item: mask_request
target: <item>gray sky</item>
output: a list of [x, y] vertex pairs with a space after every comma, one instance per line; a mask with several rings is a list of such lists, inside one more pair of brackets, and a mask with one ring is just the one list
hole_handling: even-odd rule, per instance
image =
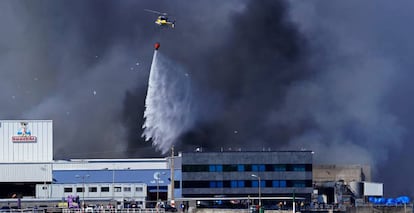
[[[414, 3], [409, 0], [364, 2], [358, 1], [218, 1], [139, 1], [127, 0], [121, 1], [99, 0], [94, 1], [44, 0], [34, 2], [5, 0], [0, 2], [0, 97], [2, 104], [0, 115], [1, 119], [53, 119], [55, 128], [54, 143], [55, 159], [88, 157], [107, 158], [160, 156], [159, 152], [141, 137], [145, 97], [153, 51], [153, 42], [160, 41], [163, 55], [189, 72], [197, 93], [195, 114], [190, 115], [196, 122], [176, 143], [177, 149], [187, 151], [199, 146], [211, 151], [226, 149], [310, 149], [315, 151], [315, 163], [370, 163], [374, 168], [374, 180], [385, 182], [385, 192], [392, 196], [414, 193], [414, 189], [398, 183], [409, 182], [414, 176], [410, 167], [414, 119], [411, 111], [413, 104], [410, 95], [414, 88], [411, 82], [413, 28], [411, 24]], [[156, 16], [143, 10], [150, 9], [168, 12], [176, 22], [176, 29], [160, 29], [153, 23]], [[403, 170], [405, 175], [394, 175]]]

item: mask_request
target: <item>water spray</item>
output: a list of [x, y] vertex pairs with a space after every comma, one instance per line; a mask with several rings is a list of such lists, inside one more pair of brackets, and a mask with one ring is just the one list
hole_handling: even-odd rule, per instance
[[144, 130], [142, 135], [146, 141], [152, 141], [153, 145], [164, 154], [165, 154], [183, 133], [193, 126], [195, 118], [192, 107], [192, 92], [189, 75], [185, 72], [183, 68], [169, 59], [159, 54], [160, 43], [154, 43], [154, 53], [150, 71], [147, 94], [145, 102], [145, 110], [144, 115], [145, 121], [143, 125]]

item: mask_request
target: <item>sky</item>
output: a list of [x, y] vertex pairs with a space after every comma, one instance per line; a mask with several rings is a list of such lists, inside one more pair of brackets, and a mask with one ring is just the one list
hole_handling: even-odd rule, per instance
[[[314, 163], [344, 163], [369, 164], [373, 167], [374, 181], [385, 182], [385, 193], [391, 196], [406, 194], [414, 196], [414, 187], [400, 183], [408, 183], [414, 177], [414, 173], [410, 167], [414, 123], [411, 79], [414, 75], [411, 71], [414, 28], [410, 27], [414, 3], [410, 0], [363, 2], [354, 0], [344, 1], [312, 1], [196, 0], [192, 1], [112, 0], [70, 1], [40, 0], [36, 1], [6, 0], [0, 2], [0, 119], [52, 119], [54, 123], [54, 159], [81, 158], [133, 158], [166, 156], [166, 151], [142, 137], [148, 80], [154, 53], [153, 43], [161, 42], [159, 53], [172, 64], [171, 70], [182, 69], [191, 77], [193, 103], [191, 113], [178, 113], [192, 122], [175, 140], [176, 151], [191, 151], [198, 147], [208, 151], [231, 150], [294, 150], [303, 149], [315, 151]], [[157, 16], [144, 9], [166, 12], [177, 23], [174, 29], [157, 27], [154, 23]]]

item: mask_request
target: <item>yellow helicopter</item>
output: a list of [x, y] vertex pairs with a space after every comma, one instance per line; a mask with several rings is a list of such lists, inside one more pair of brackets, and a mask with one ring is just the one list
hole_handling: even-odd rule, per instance
[[174, 28], [175, 26], [175, 21], [170, 21], [168, 17], [168, 14], [166, 13], [161, 12], [153, 10], [145, 9], [145, 11], [157, 14], [159, 15], [155, 22], [158, 25], [162, 27], [166, 26], [169, 27]]

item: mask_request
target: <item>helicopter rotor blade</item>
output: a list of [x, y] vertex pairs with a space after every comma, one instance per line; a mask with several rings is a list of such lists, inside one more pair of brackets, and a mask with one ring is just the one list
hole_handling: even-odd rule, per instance
[[145, 11], [157, 14], [167, 16], [165, 15], [169, 15], [167, 13], [163, 13], [158, 11], [148, 9], [144, 9]]

